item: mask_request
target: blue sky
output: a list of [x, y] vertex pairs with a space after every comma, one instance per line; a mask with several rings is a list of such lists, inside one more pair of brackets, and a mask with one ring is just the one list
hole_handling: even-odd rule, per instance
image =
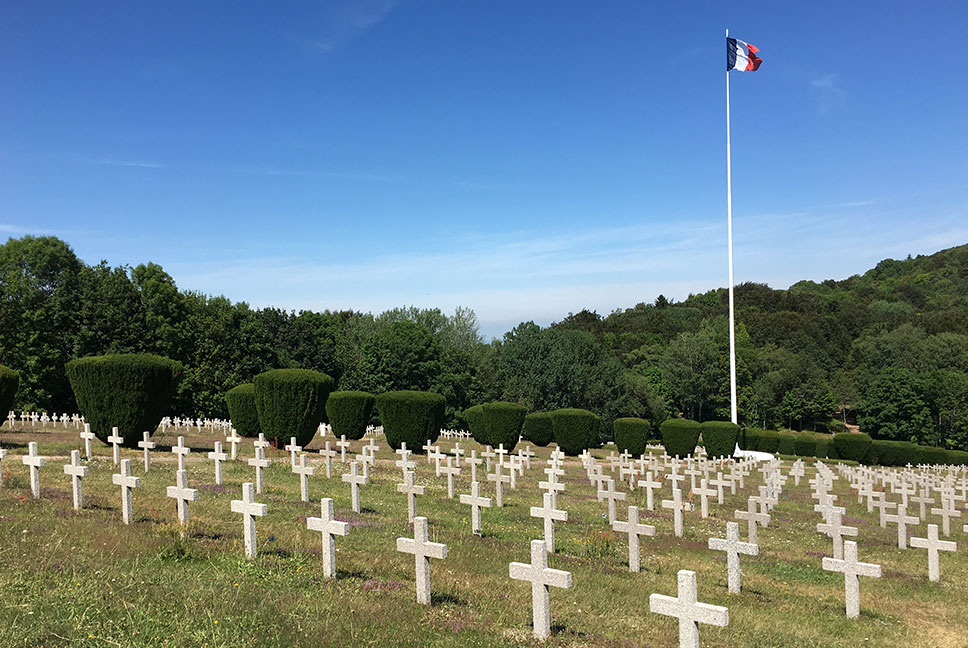
[[0, 21], [0, 235], [54, 234], [68, 241], [84, 261], [134, 265], [151, 259], [172, 273], [179, 286], [261, 306], [375, 311], [401, 305], [474, 308], [487, 335], [499, 335], [522, 320], [547, 323], [585, 307], [605, 313], [665, 294], [676, 299], [725, 284], [724, 28], [759, 47], [764, 63], [757, 73], [731, 73], [736, 279], [784, 287], [802, 278], [841, 278], [863, 271], [882, 258], [930, 252], [968, 241], [968, 51], [965, 46], [968, 4], [957, 2], [800, 3], [480, 2], [384, 1], [331, 2], [5, 2]]

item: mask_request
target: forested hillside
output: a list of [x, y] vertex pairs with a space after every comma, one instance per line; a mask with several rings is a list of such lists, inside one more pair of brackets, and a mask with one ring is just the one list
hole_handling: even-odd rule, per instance
[[[0, 246], [0, 363], [22, 373], [15, 407], [58, 412], [76, 410], [63, 365], [75, 357], [111, 352], [153, 352], [179, 360], [189, 368], [172, 409], [176, 414], [226, 417], [224, 391], [272, 367], [303, 367], [323, 371], [337, 379], [339, 388], [379, 392], [403, 388], [436, 391], [448, 398], [448, 425], [461, 426], [460, 411], [484, 400], [512, 400], [538, 411], [570, 406], [589, 408], [602, 416], [604, 434], [616, 416], [643, 416], [657, 425], [662, 418], [679, 414], [702, 421], [729, 416], [726, 289], [716, 289], [675, 304], [663, 297], [603, 316], [583, 310], [545, 328], [526, 321], [491, 343], [481, 339], [474, 313], [462, 308], [450, 316], [437, 310], [399, 308], [377, 315], [355, 312], [287, 312], [181, 290], [161, 267], [149, 262], [133, 268], [83, 264], [65, 242], [53, 237], [22, 237]], [[841, 281], [801, 282], [783, 291], [752, 283], [736, 286], [737, 336], [741, 424], [823, 430], [855, 421], [871, 435], [968, 450], [968, 245], [901, 261], [885, 260], [867, 273]]]

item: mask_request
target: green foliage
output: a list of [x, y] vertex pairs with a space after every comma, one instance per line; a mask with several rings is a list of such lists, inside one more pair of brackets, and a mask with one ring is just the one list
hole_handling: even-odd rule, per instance
[[867, 434], [846, 432], [833, 435], [833, 443], [839, 458], [859, 462], [863, 462], [870, 448], [872, 441], [871, 437]]
[[516, 403], [496, 401], [483, 404], [483, 416], [488, 438], [491, 446], [496, 448], [502, 444], [506, 450], [511, 451], [518, 442], [527, 412], [525, 407]]
[[796, 443], [797, 435], [789, 432], [779, 432], [779, 440], [776, 453], [784, 455], [792, 455], [796, 454]]
[[666, 453], [670, 456], [684, 458], [692, 454], [695, 450], [700, 434], [700, 423], [687, 419], [666, 419], [660, 426], [661, 439]]
[[346, 439], [357, 440], [363, 438], [373, 410], [375, 399], [374, 395], [367, 392], [357, 391], [337, 391], [330, 393], [326, 402], [326, 413], [335, 436], [339, 437], [345, 435]]
[[835, 453], [832, 438], [825, 435], [818, 435], [815, 446], [815, 457], [821, 459], [832, 458]]
[[756, 428], [751, 428], [747, 427], [742, 429], [738, 439], [738, 444], [742, 450], [755, 451], [758, 443], [761, 430]]
[[632, 417], [614, 419], [613, 426], [613, 439], [619, 452], [627, 452], [633, 456], [638, 456], [644, 453], [651, 426], [648, 420]]
[[473, 439], [482, 445], [489, 445], [488, 429], [484, 419], [483, 405], [477, 404], [464, 410], [463, 415], [468, 427], [468, 429]]
[[267, 439], [282, 443], [288, 443], [290, 437], [295, 437], [298, 445], [307, 446], [312, 440], [320, 423], [325, 421], [326, 399], [335, 387], [335, 380], [323, 373], [306, 369], [275, 369], [258, 374], [254, 379], [256, 404], [260, 426]]
[[950, 450], [946, 452], [948, 456], [947, 463], [956, 466], [968, 466], [968, 451]]
[[895, 466], [917, 465], [918, 455], [918, 446], [913, 443], [905, 441], [894, 442], [897, 449], [897, 456], [895, 460]]
[[[12, 406], [19, 385], [20, 377], [19, 373], [0, 364], [0, 417], [5, 418], [7, 412], [11, 411]], [[3, 420], [0, 420], [1, 425]]]
[[233, 426], [242, 437], [257, 437], [261, 431], [256, 403], [255, 388], [254, 383], [244, 383], [233, 388], [226, 392], [225, 397], [230, 419]]
[[795, 436], [794, 445], [794, 454], [801, 457], [812, 457], [816, 456], [817, 439], [812, 435], [808, 433], [802, 433]]
[[539, 446], [545, 447], [554, 440], [554, 431], [551, 414], [546, 412], [534, 412], [526, 415], [522, 431], [522, 436], [527, 440]]
[[418, 449], [428, 440], [432, 442], [437, 440], [445, 415], [445, 398], [438, 393], [402, 390], [379, 394], [376, 398], [376, 407], [385, 432], [388, 444], [395, 450], [399, 449], [404, 442], [410, 449]]
[[583, 451], [592, 447], [597, 438], [597, 418], [594, 413], [584, 409], [568, 408], [563, 408], [551, 412], [554, 440], [561, 451], [568, 455], [577, 456]]
[[740, 430], [739, 426], [727, 421], [706, 421], [701, 424], [701, 430], [702, 442], [709, 457], [732, 457]]
[[918, 446], [916, 457], [916, 465], [945, 465], [948, 460], [948, 455], [947, 451], [941, 448], [930, 446]]
[[764, 430], [760, 432], [756, 450], [762, 452], [777, 453], [778, 451], [780, 440], [780, 436], [778, 432], [773, 430]]
[[97, 437], [104, 442], [116, 426], [125, 447], [135, 447], [145, 431], [153, 432], [166, 413], [173, 394], [184, 370], [180, 363], [160, 356], [145, 354], [116, 354], [118, 355], [91, 356], [71, 361], [66, 365], [66, 374], [73, 390], [81, 413]]

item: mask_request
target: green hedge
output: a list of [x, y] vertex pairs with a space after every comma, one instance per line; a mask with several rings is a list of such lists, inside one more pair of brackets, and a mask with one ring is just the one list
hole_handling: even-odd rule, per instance
[[67, 363], [65, 369], [80, 411], [96, 436], [104, 442], [116, 426], [125, 446], [134, 448], [145, 432], [153, 432], [166, 413], [172, 397], [184, 371], [183, 365], [167, 358], [148, 354], [117, 354], [80, 358]]
[[928, 465], [946, 465], [948, 458], [948, 454], [946, 450], [942, 448], [927, 446], [918, 446], [915, 465], [923, 464]]
[[554, 433], [551, 413], [545, 412], [536, 412], [526, 415], [522, 431], [522, 436], [529, 441], [539, 446], [545, 447], [554, 440]]
[[4, 422], [13, 404], [14, 400], [19, 384], [19, 373], [5, 366], [0, 365], [0, 426]]
[[956, 466], [963, 465], [968, 465], [968, 451], [952, 450], [947, 450], [948, 458], [947, 464]]
[[637, 457], [644, 453], [650, 429], [650, 422], [644, 419], [632, 417], [614, 419], [613, 424], [613, 438], [617, 448], [621, 452], [626, 452]]
[[483, 403], [483, 416], [487, 431], [487, 437], [491, 446], [495, 448], [502, 444], [506, 450], [512, 451], [518, 442], [527, 412], [527, 408], [517, 403], [495, 401], [497, 402]]
[[672, 457], [678, 456], [683, 459], [693, 453], [698, 442], [701, 427], [700, 423], [687, 419], [668, 419], [660, 425], [660, 433], [666, 454]]
[[325, 420], [325, 409], [327, 397], [335, 389], [335, 381], [327, 374], [306, 369], [277, 369], [258, 374], [254, 379], [256, 402], [260, 427], [267, 439], [288, 443], [291, 436], [295, 437], [298, 445], [307, 446], [312, 440], [320, 423]]
[[916, 465], [917, 463], [918, 446], [914, 443], [903, 441], [897, 441], [896, 444], [898, 448], [898, 455], [895, 461], [895, 466], [905, 466], [909, 464]]
[[484, 421], [483, 409], [483, 405], [479, 404], [465, 409], [463, 415], [468, 426], [468, 430], [475, 441], [482, 445], [489, 445], [487, 427]]
[[796, 454], [796, 440], [798, 435], [787, 432], [778, 432], [779, 440], [777, 448], [777, 453], [783, 455], [792, 455]]
[[740, 426], [727, 421], [706, 421], [701, 424], [701, 431], [702, 443], [709, 457], [731, 457], [734, 453], [740, 431]]
[[326, 402], [326, 415], [336, 437], [344, 436], [348, 439], [355, 440], [363, 438], [373, 410], [375, 399], [374, 395], [367, 392], [357, 391], [337, 391], [330, 393]]
[[779, 432], [772, 430], [761, 430], [756, 450], [763, 452], [776, 453], [778, 452], [780, 437]]
[[395, 450], [399, 449], [402, 443], [406, 443], [408, 449], [419, 450], [427, 440], [436, 441], [444, 421], [446, 400], [442, 395], [430, 392], [404, 390], [388, 392], [376, 396], [376, 406], [389, 445]]
[[226, 392], [225, 397], [230, 419], [233, 426], [242, 437], [257, 437], [261, 430], [259, 423], [255, 397], [255, 387], [253, 383], [244, 383]]
[[833, 444], [836, 449], [839, 458], [859, 462], [864, 461], [870, 448], [873, 439], [867, 434], [846, 432], [833, 435]]
[[757, 446], [761, 430], [754, 428], [743, 428], [738, 437], [738, 444], [742, 450], [755, 451]]
[[794, 454], [803, 457], [814, 457], [816, 452], [817, 439], [812, 434], [801, 434], [796, 436], [794, 443]]
[[555, 441], [561, 451], [568, 455], [579, 455], [583, 451], [592, 447], [593, 440], [597, 439], [597, 429], [599, 418], [593, 413], [585, 409], [565, 408], [551, 412], [553, 431]]

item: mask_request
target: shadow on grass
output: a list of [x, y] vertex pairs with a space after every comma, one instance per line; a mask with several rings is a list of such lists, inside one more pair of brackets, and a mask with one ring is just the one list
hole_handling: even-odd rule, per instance
[[366, 580], [370, 577], [362, 570], [346, 570], [337, 568], [335, 576], [336, 580]]
[[363, 506], [361, 506], [360, 514], [375, 514], [379, 512], [375, 509]]
[[439, 593], [431, 592], [431, 605], [439, 605], [446, 604], [455, 606], [466, 607], [468, 604], [467, 600], [457, 595], [449, 593]]

